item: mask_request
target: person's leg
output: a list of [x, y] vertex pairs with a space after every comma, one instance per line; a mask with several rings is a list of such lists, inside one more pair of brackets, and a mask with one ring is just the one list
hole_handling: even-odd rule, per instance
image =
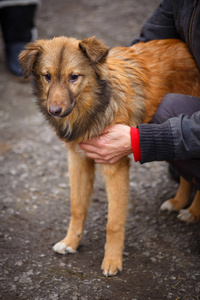
[[167, 94], [163, 99], [156, 112], [153, 118], [152, 123], [156, 123], [159, 124], [163, 123], [170, 118], [179, 116], [181, 114], [185, 114], [189, 116], [198, 111], [200, 111], [200, 97], [194, 97], [187, 95], [171, 93], [172, 94]]
[[[163, 99], [154, 116], [152, 123], [156, 123], [158, 124], [163, 123], [170, 118], [179, 116], [181, 114], [185, 114], [190, 116], [197, 111], [200, 111], [200, 97], [193, 97], [188, 95], [176, 94], [167, 94]], [[172, 167], [170, 174], [174, 177], [175, 173], [173, 174], [173, 168], [184, 178], [188, 181], [196, 188], [200, 190], [200, 159], [192, 159], [185, 161], [171, 161], [169, 162]]]
[[171, 161], [169, 162], [171, 165], [178, 173], [179, 174], [193, 186], [197, 189], [200, 190], [200, 160], [198, 159], [189, 159], [191, 160], [181, 161]]
[[1, 24], [3, 36], [5, 47], [6, 61], [8, 68], [13, 74], [18, 76], [22, 76], [22, 72], [19, 64], [18, 57], [19, 54], [23, 49], [26, 43], [31, 41], [33, 36], [32, 31], [34, 27], [34, 16], [36, 11], [37, 5], [35, 4], [31, 4], [29, 5], [10, 6], [1, 8]]

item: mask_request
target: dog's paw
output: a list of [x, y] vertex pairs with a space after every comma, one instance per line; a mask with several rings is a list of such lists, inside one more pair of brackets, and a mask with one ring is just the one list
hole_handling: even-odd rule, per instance
[[193, 216], [193, 214], [188, 210], [190, 209], [184, 209], [180, 210], [180, 211], [178, 216], [179, 220], [189, 223], [193, 223], [196, 222], [195, 216]]
[[170, 200], [165, 201], [161, 206], [160, 209], [162, 211], [172, 211], [176, 210]]
[[77, 251], [73, 249], [71, 249], [73, 248], [68, 246], [63, 242], [59, 242], [53, 246], [53, 250], [58, 253], [61, 254], [72, 253], [76, 253]]
[[107, 259], [105, 257], [102, 263], [102, 266], [101, 267], [103, 275], [107, 277], [109, 276], [113, 276], [117, 274], [119, 272], [117, 271], [122, 271], [122, 260], [120, 259], [116, 260], [112, 259]]

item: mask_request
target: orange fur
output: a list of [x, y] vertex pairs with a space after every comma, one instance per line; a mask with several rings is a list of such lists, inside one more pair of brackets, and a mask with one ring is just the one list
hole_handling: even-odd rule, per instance
[[[34, 89], [39, 107], [50, 123], [56, 130], [59, 137], [67, 143], [69, 150], [69, 163], [71, 194], [71, 220], [66, 237], [60, 242], [54, 246], [54, 250], [60, 253], [73, 252], [77, 249], [81, 240], [84, 223], [87, 213], [93, 188], [94, 172], [94, 162], [87, 158], [83, 154], [76, 151], [76, 146], [82, 141], [100, 135], [109, 125], [120, 123], [135, 126], [140, 123], [149, 122], [153, 116], [164, 95], [168, 93], [181, 93], [196, 96], [200, 95], [200, 74], [195, 62], [189, 53], [184, 43], [178, 40], [163, 40], [137, 44], [132, 47], [117, 47], [110, 50], [99, 40], [94, 37], [80, 41], [71, 38], [62, 37], [49, 40], [41, 40], [28, 44], [25, 50], [20, 55], [20, 61], [25, 77], [33, 73]], [[124, 230], [129, 190], [129, 159], [125, 157], [113, 165], [103, 165], [102, 170], [105, 178], [108, 200], [108, 217], [105, 253], [102, 265], [103, 274], [107, 276], [114, 275], [122, 268], [122, 257], [124, 241]], [[200, 197], [197, 197], [192, 211], [196, 208]]]

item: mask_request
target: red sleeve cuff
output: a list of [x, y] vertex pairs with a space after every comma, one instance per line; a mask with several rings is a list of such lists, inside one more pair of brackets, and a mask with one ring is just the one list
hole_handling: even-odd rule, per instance
[[139, 132], [138, 128], [131, 127], [130, 133], [131, 137], [131, 141], [132, 145], [133, 154], [135, 162], [140, 161], [141, 161], [141, 157], [140, 140]]

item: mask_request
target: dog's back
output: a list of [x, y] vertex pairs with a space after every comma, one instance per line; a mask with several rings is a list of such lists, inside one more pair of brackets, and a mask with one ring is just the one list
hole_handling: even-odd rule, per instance
[[155, 40], [146, 43], [140, 42], [129, 48], [116, 47], [111, 50], [108, 57], [108, 63], [115, 64], [115, 69], [117, 64], [119, 64], [119, 71], [124, 69], [127, 75], [127, 77], [131, 82], [135, 95], [132, 99], [133, 111], [135, 110], [135, 106], [144, 101], [143, 118], [140, 122], [149, 122], [154, 114], [164, 95], [168, 93], [176, 93], [187, 94], [193, 96], [200, 96], [200, 73], [196, 63], [187, 48], [186, 44], [179, 40], [175, 39], [169, 39], [167, 40]]

